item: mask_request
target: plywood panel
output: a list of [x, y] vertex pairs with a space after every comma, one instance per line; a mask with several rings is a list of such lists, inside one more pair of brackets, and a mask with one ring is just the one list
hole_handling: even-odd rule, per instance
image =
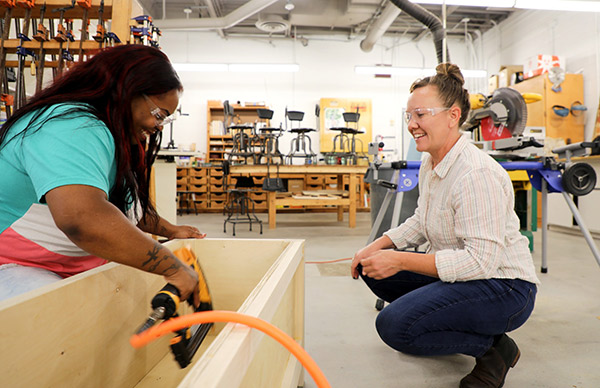
[[[262, 333], [242, 325], [227, 324], [218, 337], [200, 359], [182, 382], [179, 387], [216, 387], [225, 388], [238, 387], [251, 364], [254, 357], [262, 357], [262, 353], [257, 353], [264, 338]], [[301, 241], [291, 241], [274, 263], [267, 271], [257, 287], [252, 291], [240, 309], [239, 312], [266, 320], [270, 322], [280, 308], [294, 310], [293, 306], [280, 307], [286, 305], [284, 297], [294, 278], [300, 279], [298, 270], [303, 264], [303, 250]], [[289, 319], [298, 317], [297, 313], [283, 314]], [[273, 369], [272, 373], [279, 374], [279, 370]], [[291, 286], [295, 291], [299, 288]], [[254, 383], [257, 387], [262, 385]]]
[[133, 387], [169, 350], [165, 339], [137, 351], [128, 345], [128, 339], [149, 313], [149, 297], [165, 284], [162, 277], [115, 264], [108, 264], [95, 269], [38, 289], [0, 303], [0, 319], [2, 326], [0, 341], [2, 348], [0, 355], [0, 367], [3, 387]]

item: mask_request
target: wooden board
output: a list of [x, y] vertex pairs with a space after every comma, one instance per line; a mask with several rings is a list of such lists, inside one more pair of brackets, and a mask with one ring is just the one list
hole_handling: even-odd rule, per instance
[[[295, 387], [302, 384], [299, 363], [284, 350], [276, 350], [261, 333], [241, 325], [217, 324], [196, 355], [197, 364], [181, 370], [168, 349], [169, 336], [137, 351], [128, 344], [129, 337], [148, 315], [151, 299], [164, 284], [164, 278], [121, 265], [109, 264], [0, 303], [0, 319], [3, 323], [0, 339], [4, 350], [0, 354], [0, 371], [3, 377], [2, 385], [13, 387], [59, 386], [79, 387], [175, 387], [183, 380], [182, 386], [222, 387], [253, 386], [276, 386]], [[206, 239], [168, 242], [171, 249], [189, 244], [196, 253], [205, 274], [215, 309], [239, 311], [272, 321], [303, 345], [304, 304], [303, 242], [298, 240], [218, 240]], [[271, 352], [275, 352], [277, 360], [272, 359]], [[263, 370], [271, 370], [269, 375], [264, 375]], [[270, 385], [273, 380], [282, 384]]]
[[[299, 371], [297, 361], [278, 345], [274, 348], [269, 344], [272, 340], [260, 332], [241, 325], [228, 324], [178, 387], [218, 387], [222, 388], [239, 387], [296, 387], [304, 383], [297, 378], [285, 385], [281, 379], [291, 370]], [[290, 241], [281, 254], [260, 280], [258, 286], [254, 288], [238, 311], [274, 323], [303, 345], [304, 321], [304, 282], [303, 259], [303, 241]], [[255, 256], [269, 240], [245, 240], [255, 242], [256, 246], [244, 246], [248, 252], [240, 253], [245, 256]], [[243, 278], [259, 273], [252, 267], [259, 257], [254, 257], [240, 272], [246, 274]], [[268, 342], [263, 346], [263, 340]]]
[[134, 350], [128, 343], [128, 339], [149, 313], [149, 297], [165, 284], [161, 277], [116, 264], [108, 264], [103, 266], [27, 293], [17, 297], [0, 302], [0, 319], [2, 326], [0, 337], [2, 348], [0, 355], [0, 367], [3, 387], [36, 387], [40, 386], [57, 387], [132, 387], [169, 351], [166, 339], [139, 350]]

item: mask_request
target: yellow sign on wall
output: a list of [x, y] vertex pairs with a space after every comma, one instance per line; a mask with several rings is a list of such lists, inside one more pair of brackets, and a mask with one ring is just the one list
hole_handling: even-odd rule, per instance
[[[320, 150], [322, 153], [327, 152], [340, 152], [340, 146], [339, 139], [334, 146], [334, 138], [342, 132], [331, 130], [331, 128], [342, 127], [356, 128], [363, 133], [356, 135], [355, 146], [356, 152], [362, 153], [366, 153], [368, 149], [368, 144], [372, 138], [372, 107], [370, 99], [321, 98], [320, 103]], [[343, 116], [344, 112], [356, 113], [360, 113], [360, 117], [358, 123], [345, 123]]]

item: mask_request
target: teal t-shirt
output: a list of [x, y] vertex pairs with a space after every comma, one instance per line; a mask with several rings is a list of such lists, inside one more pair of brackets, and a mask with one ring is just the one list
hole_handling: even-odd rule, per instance
[[28, 114], [15, 123], [11, 128], [0, 148], [0, 234], [25, 214], [33, 204], [39, 204], [46, 193], [54, 188], [71, 184], [93, 186], [102, 190], [108, 195], [115, 182], [116, 169], [115, 148], [113, 137], [106, 125], [91, 114], [76, 110], [80, 105], [65, 103], [52, 106], [36, 122], [42, 122], [49, 117], [54, 117], [36, 130], [23, 135], [22, 131], [29, 123], [35, 112]]

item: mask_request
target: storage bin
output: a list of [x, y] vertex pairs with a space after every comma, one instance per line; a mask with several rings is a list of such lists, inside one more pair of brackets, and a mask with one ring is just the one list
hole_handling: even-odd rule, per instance
[[207, 169], [205, 168], [195, 167], [190, 169], [190, 175], [198, 177], [206, 177], [207, 175]]
[[206, 186], [208, 181], [208, 178], [205, 176], [192, 176], [188, 178], [189, 182], [189, 184], [194, 185], [201, 185]]
[[189, 174], [189, 168], [178, 167], [177, 170], [177, 177], [187, 177]]
[[252, 192], [250, 196], [254, 201], [266, 201], [267, 199], [267, 194], [264, 192]]
[[267, 206], [267, 201], [265, 200], [255, 200], [255, 209], [265, 209], [269, 206]]
[[208, 191], [208, 187], [205, 183], [204, 185], [188, 185], [188, 191], [196, 192], [201, 193], [205, 193]]
[[210, 181], [211, 185], [223, 185], [224, 183], [224, 179], [223, 175], [219, 176], [212, 176], [211, 174]]
[[[211, 198], [210, 204], [210, 208], [213, 209], [223, 209], [225, 205], [225, 201], [223, 200], [214, 200]], [[211, 196], [212, 198], [212, 193]]]
[[211, 192], [210, 199], [211, 197], [211, 201], [225, 201], [227, 197], [227, 194], [225, 193], [219, 193]]
[[306, 180], [306, 184], [309, 185], [322, 184], [324, 181], [324, 176], [320, 175], [307, 175]]
[[210, 191], [214, 193], [215, 192], [224, 192], [225, 190], [225, 186], [222, 184], [211, 184], [210, 187]]
[[223, 176], [223, 169], [221, 168], [214, 168], [214, 167], [210, 169], [210, 175], [211, 177], [215, 176]]

